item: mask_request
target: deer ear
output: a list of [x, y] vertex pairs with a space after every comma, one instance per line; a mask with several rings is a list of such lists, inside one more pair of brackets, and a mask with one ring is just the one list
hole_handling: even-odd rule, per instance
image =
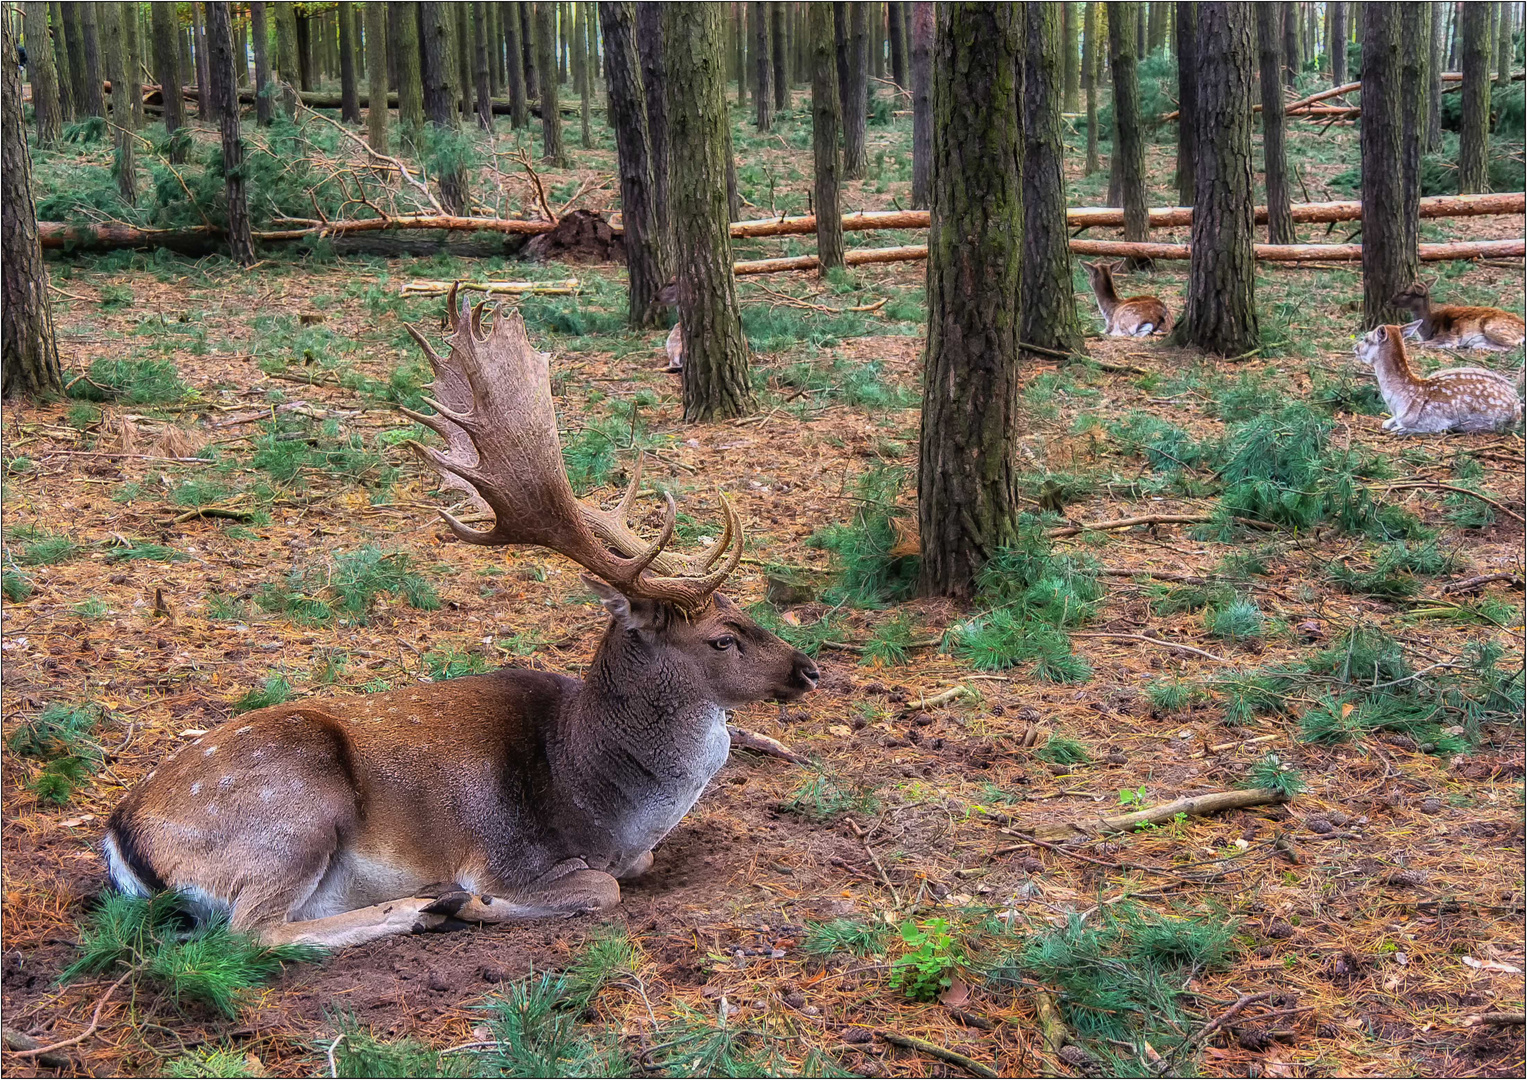
[[650, 631], [658, 628], [663, 620], [661, 605], [642, 599], [633, 600], [618, 589], [601, 579], [584, 573], [580, 578], [589, 589], [594, 592], [609, 615], [624, 631]]

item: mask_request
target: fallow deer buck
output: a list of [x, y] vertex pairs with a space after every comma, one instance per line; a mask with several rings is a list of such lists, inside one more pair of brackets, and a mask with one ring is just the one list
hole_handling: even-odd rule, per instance
[[1441, 348], [1466, 348], [1506, 351], [1520, 347], [1527, 336], [1527, 325], [1521, 317], [1498, 308], [1439, 304], [1432, 303], [1427, 285], [1417, 282], [1396, 294], [1391, 301], [1393, 305], [1410, 309], [1419, 318], [1403, 327], [1404, 337]]
[[625, 518], [638, 492], [639, 469], [613, 512], [577, 501], [564, 472], [548, 375], [548, 356], [532, 349], [518, 313], [499, 314], [484, 331], [484, 306], [457, 309], [452, 290], [445, 359], [411, 326], [435, 369], [433, 415], [406, 414], [445, 438], [447, 450], [411, 445], [454, 486], [481, 497], [496, 518], [492, 529], [477, 532], [441, 510], [453, 534], [471, 545], [540, 545], [581, 564], [611, 619], [584, 680], [515, 668], [357, 697], [314, 700], [264, 709], [223, 724], [179, 751], [131, 791], [110, 818], [104, 844], [111, 878], [126, 893], [178, 890], [198, 916], [227, 916], [233, 928], [272, 942], [342, 948], [399, 932], [608, 909], [620, 901], [619, 879], [635, 877], [652, 865], [652, 849], [684, 817], [727, 758], [730, 737], [723, 710], [765, 699], [794, 700], [814, 688], [819, 674], [812, 660], [764, 630], [716, 590], [740, 561], [744, 536], [736, 513], [724, 499], [724, 534], [709, 552], [685, 558], [666, 550], [677, 520], [671, 496], [657, 538], [647, 542], [630, 529]]
[[[665, 347], [668, 364], [663, 373], [681, 373], [683, 369], [684, 338], [681, 324], [676, 322], [666, 340]], [[658, 302], [673, 306], [678, 304], [677, 279], [673, 278], [658, 293]]]
[[1125, 298], [1119, 298], [1113, 276], [1115, 267], [1104, 262], [1090, 263], [1083, 261], [1082, 265], [1086, 272], [1105, 323], [1105, 333], [1109, 336], [1128, 336], [1137, 337], [1169, 333], [1172, 328], [1172, 318], [1164, 303], [1156, 296], [1142, 295]]
[[1417, 376], [1408, 363], [1401, 327], [1387, 324], [1368, 332], [1353, 349], [1357, 357], [1373, 367], [1381, 396], [1392, 415], [1382, 423], [1382, 429], [1397, 434], [1429, 434], [1447, 432], [1490, 432], [1512, 427], [1522, 422], [1523, 406], [1513, 382], [1497, 372], [1477, 367], [1459, 367], [1436, 371], [1428, 376]]

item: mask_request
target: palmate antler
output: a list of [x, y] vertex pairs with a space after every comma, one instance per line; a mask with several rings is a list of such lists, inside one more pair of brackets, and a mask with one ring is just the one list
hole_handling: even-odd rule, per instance
[[439, 434], [449, 445], [445, 453], [412, 441], [411, 448], [443, 475], [446, 485], [475, 493], [492, 511], [496, 520], [490, 531], [473, 530], [444, 510], [439, 511], [456, 536], [465, 542], [482, 545], [527, 544], [555, 550], [632, 597], [666, 601], [691, 611], [700, 609], [740, 561], [743, 548], [742, 526], [728, 500], [721, 498], [726, 522], [721, 539], [706, 553], [687, 558], [664, 550], [673, 535], [677, 510], [670, 494], [660, 535], [649, 543], [633, 532], [625, 520], [641, 482], [639, 460], [621, 502], [612, 511], [602, 511], [577, 500], [566, 476], [549, 382], [548, 355], [532, 348], [518, 312], [499, 312], [485, 333], [486, 302], [470, 310], [453, 287], [447, 299], [448, 356], [441, 358], [415, 326], [406, 327], [426, 353], [435, 372], [434, 397], [424, 399], [437, 412], [428, 416], [402, 408], [405, 415]]

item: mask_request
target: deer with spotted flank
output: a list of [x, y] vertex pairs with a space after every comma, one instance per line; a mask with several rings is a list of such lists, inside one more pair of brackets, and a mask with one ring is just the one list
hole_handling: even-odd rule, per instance
[[1140, 337], [1170, 333], [1172, 326], [1172, 318], [1164, 303], [1157, 296], [1141, 295], [1125, 298], [1119, 298], [1113, 275], [1123, 264], [1091, 263], [1082, 261], [1105, 324], [1105, 333], [1109, 336], [1123, 336]]
[[1368, 332], [1354, 348], [1355, 355], [1374, 369], [1380, 394], [1392, 415], [1382, 423], [1383, 430], [1396, 434], [1429, 434], [1447, 432], [1484, 432], [1508, 429], [1522, 423], [1523, 407], [1515, 384], [1502, 374], [1479, 367], [1459, 367], [1436, 371], [1427, 376], [1417, 375], [1409, 365], [1401, 327], [1387, 324]]
[[448, 303], [449, 354], [441, 358], [416, 328], [408, 327], [435, 367], [433, 415], [404, 412], [445, 439], [447, 449], [411, 445], [451, 485], [475, 495], [493, 513], [493, 527], [478, 532], [441, 510], [450, 531], [470, 545], [540, 545], [579, 563], [610, 619], [584, 680], [515, 667], [379, 693], [274, 706], [223, 724], [182, 749], [133, 788], [110, 817], [104, 843], [110, 877], [128, 894], [175, 889], [198, 917], [221, 917], [265, 942], [341, 948], [397, 933], [604, 910], [619, 902], [621, 881], [642, 874], [653, 862], [652, 849], [689, 811], [728, 756], [730, 737], [724, 711], [756, 700], [794, 700], [816, 687], [815, 662], [757, 625], [717, 589], [740, 562], [743, 527], [725, 498], [723, 536], [709, 551], [686, 557], [667, 550], [677, 517], [671, 496], [657, 538], [645, 541], [626, 522], [640, 484], [640, 462], [618, 507], [604, 511], [575, 498], [564, 471], [545, 355], [532, 348], [518, 313], [499, 313], [485, 329], [485, 306], [456, 308], [454, 288]]

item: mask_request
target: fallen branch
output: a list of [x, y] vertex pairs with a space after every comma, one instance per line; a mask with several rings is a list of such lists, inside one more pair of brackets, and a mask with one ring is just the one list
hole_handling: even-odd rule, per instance
[[1183, 1046], [1193, 1046], [1200, 1045], [1249, 1005], [1266, 1000], [1270, 997], [1272, 992], [1261, 992], [1254, 994], [1242, 994], [1227, 1010], [1205, 1023]]
[[942, 707], [971, 693], [968, 687], [962, 685], [958, 685], [934, 695], [921, 697], [916, 701], [910, 701], [905, 704], [904, 711], [910, 712]]
[[1052, 539], [1077, 535], [1084, 532], [1122, 529], [1144, 525], [1167, 524], [1190, 524], [1205, 523], [1213, 520], [1213, 515], [1205, 513], [1199, 514], [1157, 514], [1115, 519], [1062, 527], [1050, 530], [1048, 534]]
[[[1070, 1038], [1070, 1033], [1064, 1023], [1053, 997], [1048, 991], [1040, 989], [1035, 991], [1035, 1000], [1036, 1012], [1040, 1025], [1044, 1050], [1053, 1058], [1057, 1057]], [[1046, 1066], [1042, 1071], [1042, 1075], [1052, 1076], [1056, 1074], [1053, 1066]]]
[[1497, 581], [1506, 581], [1521, 588], [1524, 583], [1523, 579], [1519, 574], [1508, 572], [1500, 572], [1480, 575], [1445, 585], [1440, 591], [1444, 594], [1471, 592]]
[[490, 294], [515, 294], [569, 295], [578, 293], [581, 284], [576, 278], [552, 282], [494, 281], [469, 282], [465, 281], [452, 282], [431, 280], [405, 282], [400, 291], [400, 295], [446, 295], [453, 287], [465, 291], [478, 291]]
[[1168, 641], [1144, 635], [1138, 635], [1102, 632], [1073, 632], [1070, 636], [1075, 637], [1142, 642], [1175, 651], [1179, 651], [1227, 664], [1235, 663], [1229, 659], [1186, 644]]
[[1171, 821], [1179, 814], [1202, 816], [1226, 810], [1286, 802], [1289, 797], [1281, 791], [1264, 788], [1230, 790], [1183, 798], [1142, 810], [1083, 823], [1064, 822], [1037, 825], [1030, 833], [1037, 840], [1061, 840], [1076, 837], [1091, 838], [1112, 833], [1129, 832], [1144, 824], [1156, 825]]
[[218, 518], [246, 522], [255, 519], [258, 515], [258, 511], [214, 506], [208, 506], [186, 511], [168, 520], [156, 522], [161, 527], [183, 523], [196, 518]]
[[1471, 1026], [1479, 1025], [1502, 1026], [1523, 1026], [1527, 1021], [1527, 1014], [1521, 1011], [1499, 1011], [1469, 1016], [1465, 1023]]
[[900, 910], [902, 903], [899, 894], [874, 850], [870, 845], [868, 839], [868, 833], [864, 832], [852, 818], [847, 818], [848, 823], [851, 829], [856, 835], [879, 875], [882, 882], [891, 894], [895, 907]]
[[1527, 524], [1527, 519], [1499, 502], [1491, 498], [1471, 489], [1434, 481], [1408, 481], [1388, 485], [1385, 491], [1422, 488], [1442, 490], [1471, 496], [1484, 502], [1521, 523]]
[[116, 991], [138, 970], [134, 967], [126, 972], [104, 992], [97, 1002], [89, 1026], [80, 1034], [71, 1038], [47, 1045], [12, 1051], [17, 1057], [38, 1057], [83, 1042], [98, 1029], [104, 1008]]
[[734, 746], [752, 750], [768, 756], [779, 758], [797, 764], [804, 765], [809, 763], [807, 759], [796, 753], [773, 738], [728, 724], [727, 730]]
[[960, 1053], [916, 1037], [886, 1030], [877, 1030], [877, 1035], [884, 1041], [903, 1048], [919, 1051], [959, 1067], [974, 1075], [982, 1077], [998, 1077], [998, 1073], [990, 1068]]

